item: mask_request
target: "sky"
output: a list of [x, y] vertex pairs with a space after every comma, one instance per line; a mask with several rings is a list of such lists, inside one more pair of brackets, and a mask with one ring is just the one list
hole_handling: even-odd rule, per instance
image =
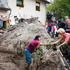
[[54, 0], [49, 0], [47, 1], [52, 2]]

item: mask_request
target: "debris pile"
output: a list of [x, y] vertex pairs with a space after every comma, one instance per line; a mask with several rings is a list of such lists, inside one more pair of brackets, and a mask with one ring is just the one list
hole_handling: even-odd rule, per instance
[[[24, 57], [20, 58], [14, 58], [12, 57], [16, 54], [18, 46], [19, 47], [23, 47], [25, 48], [30, 41], [38, 34], [42, 35], [41, 36], [41, 40], [43, 43], [47, 43], [52, 40], [50, 36], [48, 34], [45, 29], [38, 20], [35, 20], [35, 21], [31, 23], [27, 21], [24, 20], [22, 23], [18, 23], [17, 25], [12, 26], [8, 29], [6, 30], [2, 37], [0, 37], [0, 70], [25, 70], [26, 62], [25, 64], [25, 59]], [[31, 67], [31, 69], [29, 70], [62, 70], [61, 67], [62, 69], [61, 65], [58, 55], [56, 53], [47, 49], [45, 48], [47, 47], [41, 47], [41, 48], [37, 50], [38, 51], [32, 54], [33, 60]], [[49, 53], [53, 52], [52, 54]]]

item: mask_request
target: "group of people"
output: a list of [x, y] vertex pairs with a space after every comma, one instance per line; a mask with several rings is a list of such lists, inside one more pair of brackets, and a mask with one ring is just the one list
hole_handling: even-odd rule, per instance
[[[67, 20], [64, 22], [60, 20], [58, 20], [58, 23], [56, 22], [56, 19], [53, 17], [53, 15], [51, 15], [50, 13], [47, 15], [47, 19], [48, 19], [48, 27], [47, 27], [48, 30], [47, 30], [49, 34], [52, 32], [52, 36], [54, 36], [55, 35], [56, 36], [58, 34], [58, 40], [56, 42], [53, 42], [50, 45], [52, 45], [52, 46], [56, 44], [57, 46], [56, 46], [56, 49], [60, 49], [62, 52], [65, 58], [70, 61], [70, 33], [68, 33], [66, 32], [66, 27], [67, 26], [66, 23], [70, 23], [69, 21], [70, 21], [70, 20]], [[26, 63], [28, 64], [28, 68], [32, 62], [32, 58], [31, 55], [34, 51], [36, 51], [40, 46], [45, 46], [45, 47], [48, 45], [47, 43], [45, 44], [40, 42], [40, 38], [41, 36], [40, 35], [36, 35], [35, 38], [28, 44], [24, 51], [25, 52], [25, 59], [26, 59]], [[57, 45], [59, 43], [59, 45]], [[67, 22], [65, 23], [65, 22]], [[51, 17], [52, 17], [52, 18]]]
[[[56, 49], [62, 49], [62, 48], [66, 48], [62, 50], [63, 52], [62, 52], [65, 58], [68, 59], [70, 61], [70, 33], [68, 33], [65, 31], [65, 26], [62, 25], [63, 27], [60, 26], [58, 28], [55, 26], [56, 21], [53, 21], [53, 24], [51, 24], [51, 20], [50, 19], [52, 17], [52, 15], [48, 18], [48, 33], [50, 33], [51, 29], [52, 29], [52, 27], [51, 26], [55, 26], [55, 27], [53, 27], [53, 29], [55, 31], [55, 28], [57, 28], [57, 31], [55, 33], [57, 32], [58, 33], [58, 40], [56, 42], [53, 42], [49, 44], [52, 45], [52, 46], [56, 44], [57, 45], [59, 43], [59, 45], [58, 46], [56, 46]], [[35, 38], [27, 45], [27, 47], [25, 47], [25, 49], [24, 49], [25, 59], [26, 59], [27, 67], [29, 69], [30, 66], [32, 62], [32, 58], [31, 55], [33, 52], [36, 52], [37, 49], [41, 46], [44, 46], [47, 47], [48, 44], [46, 43], [44, 44], [44, 43], [41, 43], [40, 38], [42, 37], [40, 35], [36, 35]], [[69, 23], [68, 19], [66, 22], [68, 22]], [[61, 22], [61, 21], [58, 21]], [[55, 20], [55, 19], [54, 20]], [[64, 52], [65, 51], [65, 52]]]
[[70, 29], [69, 31], [70, 27], [69, 28], [70, 24], [70, 19], [66, 18], [65, 19], [63, 18], [59, 18], [53, 14], [48, 12], [47, 15], [47, 25], [46, 23], [47, 27], [46, 28], [48, 33], [52, 36], [50, 37], [54, 37], [57, 36], [57, 31], [60, 27], [61, 28], [65, 29], [66, 32], [70, 33]]
[[[48, 44], [47, 43], [46, 44], [44, 44], [40, 42], [40, 38], [41, 36], [40, 35], [36, 35], [35, 38], [28, 44], [28, 46], [25, 48], [25, 59], [26, 59], [26, 62], [28, 64], [28, 68], [30, 65], [32, 61], [32, 58], [31, 55], [34, 51], [36, 51], [36, 49], [38, 49], [40, 46], [47, 46]], [[59, 28], [57, 31], [59, 36], [59, 39], [56, 42], [52, 42], [51, 45], [53, 45], [56, 44], [57, 45], [58, 43], [61, 43], [58, 46], [56, 46], [57, 49], [62, 48], [64, 45], [66, 49], [69, 49], [70, 47], [69, 45], [70, 45], [70, 34], [65, 32], [65, 30], [63, 28]], [[70, 60], [70, 54], [68, 52], [70, 52], [70, 50], [68, 51], [66, 50], [66, 52], [65, 53], [63, 53], [65, 55], [65, 57], [68, 56], [67, 59], [69, 59]], [[67, 44], [68, 46], [66, 46]], [[67, 53], [67, 54], [66, 53]], [[66, 54], [66, 55], [65, 54]]]
[[[48, 12], [47, 15], [47, 28], [46, 26], [47, 32], [48, 32], [50, 36], [54, 38], [55, 36], [55, 38], [58, 37], [60, 38], [55, 42], [51, 44], [58, 44], [60, 41], [60, 45], [58, 46], [57, 47], [58, 49], [59, 47], [62, 52], [64, 56], [69, 62], [70, 64], [70, 20], [67, 15], [64, 20], [63, 18], [58, 19], [56, 18], [58, 17], [53, 14]], [[62, 42], [63, 42], [63, 43], [62, 44]]]

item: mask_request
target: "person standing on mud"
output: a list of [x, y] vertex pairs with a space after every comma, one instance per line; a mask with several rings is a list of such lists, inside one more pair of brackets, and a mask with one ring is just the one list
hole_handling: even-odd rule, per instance
[[25, 52], [25, 57], [27, 65], [29, 66], [27, 66], [28, 70], [32, 61], [31, 53], [32, 54], [38, 47], [39, 49], [40, 44], [41, 46], [46, 44], [41, 44], [40, 41], [40, 35], [36, 35], [35, 37], [29, 44], [25, 49], [24, 54]]
[[61, 44], [56, 47], [58, 50], [60, 48], [63, 54], [66, 58], [67, 59], [70, 61], [70, 33], [66, 33], [64, 29], [63, 28], [59, 28], [61, 29], [57, 29], [59, 30], [57, 31], [59, 35], [59, 39], [55, 42], [51, 43], [51, 45], [57, 44], [59, 43]]
[[53, 15], [52, 14], [48, 12], [47, 14], [48, 26], [47, 27], [49, 35], [50, 34], [52, 29], [52, 17]]

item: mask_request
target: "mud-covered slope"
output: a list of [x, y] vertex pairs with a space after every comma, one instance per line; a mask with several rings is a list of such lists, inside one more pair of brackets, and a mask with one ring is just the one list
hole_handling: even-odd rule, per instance
[[[41, 24], [41, 23], [36, 20], [37, 21], [32, 22], [34, 23], [30, 23], [26, 21], [25, 21], [22, 23], [18, 23], [17, 25], [13, 26], [8, 29], [7, 30], [4, 34], [0, 39], [0, 70], [25, 70], [25, 66], [26, 66], [24, 55], [22, 58], [13, 58], [13, 57], [17, 50], [17, 47], [26, 47], [26, 46], [30, 40], [31, 41], [37, 34], [40, 34], [41, 36], [41, 40], [43, 43], [47, 43], [52, 40], [50, 36], [48, 34], [45, 29]], [[45, 48], [47, 47], [43, 47], [39, 49], [38, 48], [37, 52], [36, 52], [32, 54], [33, 60], [30, 70], [62, 70], [60, 66], [61, 66], [61, 64], [57, 54], [52, 53], [52, 55], [49, 54], [52, 52], [48, 52], [50, 51]], [[47, 61], [46, 59], [47, 57]], [[48, 39], [45, 39], [46, 38]]]

